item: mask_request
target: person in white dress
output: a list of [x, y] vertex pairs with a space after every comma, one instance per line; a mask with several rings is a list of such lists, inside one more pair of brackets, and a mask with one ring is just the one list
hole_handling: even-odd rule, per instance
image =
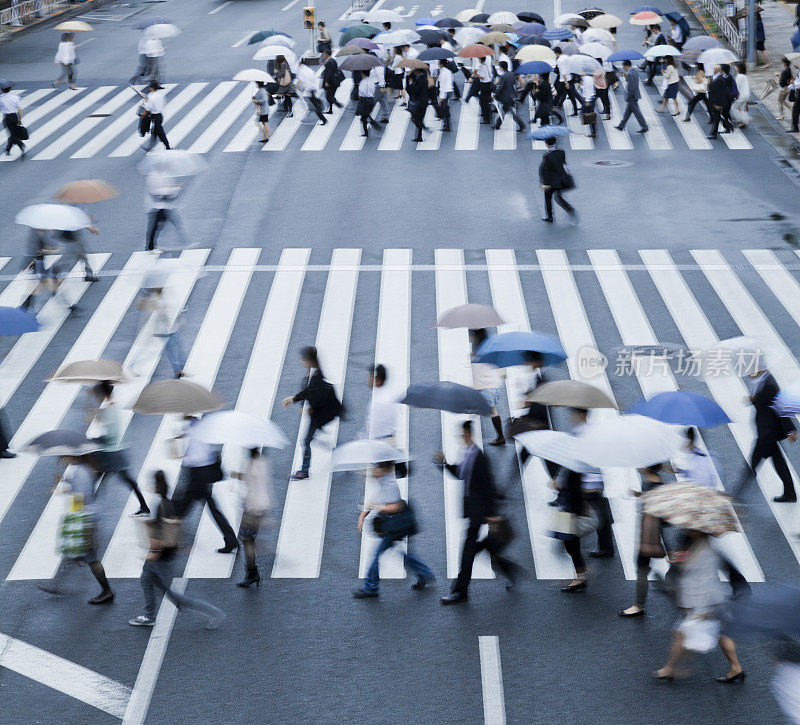
[[53, 62], [60, 67], [60, 75], [53, 83], [53, 87], [57, 87], [63, 82], [67, 82], [71, 90], [77, 90], [74, 82], [76, 78], [75, 66], [78, 61], [76, 47], [71, 33], [63, 33]]
[[746, 64], [742, 62], [736, 63], [737, 73], [735, 80], [738, 92], [738, 96], [732, 105], [731, 110], [731, 118], [735, 122], [742, 128], [746, 128], [749, 123], [750, 117], [747, 109], [747, 105], [750, 95], [750, 91], [749, 80], [746, 74]]

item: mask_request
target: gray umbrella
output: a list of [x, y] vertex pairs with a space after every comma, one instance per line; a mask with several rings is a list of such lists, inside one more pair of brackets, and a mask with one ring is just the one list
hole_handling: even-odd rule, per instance
[[357, 55], [347, 56], [340, 64], [340, 69], [348, 71], [367, 71], [383, 64], [376, 56], [369, 54], [363, 55]]
[[503, 324], [503, 320], [491, 306], [470, 303], [448, 309], [442, 314], [437, 322], [436, 326], [449, 329], [460, 328], [476, 329], [490, 327]]
[[731, 620], [725, 627], [725, 634], [738, 640], [747, 636], [768, 639], [796, 638], [800, 637], [800, 587], [783, 584], [768, 584], [761, 587], [750, 596], [737, 598], [733, 603], [731, 609]]
[[485, 398], [480, 392], [472, 388], [448, 381], [437, 381], [437, 382], [413, 385], [408, 388], [405, 397], [399, 402], [414, 407], [431, 409], [465, 414], [490, 415], [492, 410]]
[[42, 456], [61, 456], [65, 455], [78, 456], [101, 450], [103, 446], [99, 441], [88, 439], [84, 433], [65, 429], [55, 429], [39, 435], [22, 448], [22, 451]]

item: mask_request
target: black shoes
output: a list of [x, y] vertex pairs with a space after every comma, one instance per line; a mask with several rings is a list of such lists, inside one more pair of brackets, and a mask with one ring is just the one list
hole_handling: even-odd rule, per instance
[[461, 592], [454, 592], [441, 598], [441, 604], [446, 606], [448, 605], [460, 603], [468, 601], [468, 594]]
[[146, 516], [150, 514], [151, 513], [150, 509], [146, 506], [142, 506], [132, 515], [135, 517]]
[[628, 612], [626, 608], [618, 612], [619, 616], [625, 618], [641, 618], [645, 616], [647, 610], [641, 609], [634, 612]]
[[218, 549], [217, 550], [218, 553], [225, 554], [231, 553], [237, 551], [239, 547], [239, 542], [232, 542], [234, 543], [226, 544], [225, 546]]
[[638, 130], [637, 133], [641, 133], [643, 134], [649, 132], [649, 127], [645, 127]]
[[421, 591], [425, 589], [429, 584], [433, 584], [435, 582], [435, 578], [428, 579], [420, 578], [411, 586], [412, 590]]
[[18, 455], [8, 450], [7, 450], [0, 452], [0, 459], [9, 459], [16, 458], [17, 456]]
[[110, 589], [107, 591], [105, 591], [93, 598], [89, 600], [89, 603], [93, 605], [98, 605], [109, 604], [113, 602], [114, 598], [114, 592]]
[[731, 677], [725, 676], [716, 677], [715, 681], [724, 684], [732, 684], [738, 682], [743, 683], [746, 675], [744, 671], [741, 671], [735, 675]]
[[259, 573], [257, 569], [252, 571], [248, 571], [246, 576], [244, 580], [237, 583], [237, 586], [241, 588], [251, 588], [253, 585], [260, 589], [260, 584], [261, 578]]
[[412, 142], [417, 143], [423, 142], [423, 138], [421, 136], [421, 135], [412, 139]]
[[376, 598], [379, 596], [379, 592], [369, 592], [359, 588], [353, 591], [353, 597], [357, 599]]
[[497, 438], [489, 443], [490, 446], [504, 446], [506, 445], [506, 441], [505, 437], [501, 436], [498, 436]]
[[591, 551], [590, 551], [588, 555], [593, 558], [614, 558], [614, 549], [596, 549]]
[[578, 592], [583, 591], [587, 588], [587, 580], [584, 579], [577, 582], [572, 583], [563, 587], [559, 590], [564, 593], [574, 593]]
[[784, 495], [774, 497], [773, 501], [777, 503], [796, 503], [797, 499], [796, 495], [792, 495], [782, 494]]
[[620, 126], [621, 125], [618, 125], [614, 126], [614, 128], [619, 131], [624, 131], [624, 127]]
[[554, 220], [552, 216], [544, 216], [540, 218], [542, 219], [542, 221], [550, 223], [552, 223]]

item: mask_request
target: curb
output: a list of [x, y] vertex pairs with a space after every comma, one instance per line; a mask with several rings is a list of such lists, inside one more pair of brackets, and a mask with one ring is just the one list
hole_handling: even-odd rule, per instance
[[108, 0], [84, 0], [73, 7], [69, 7], [24, 25], [18, 28], [11, 28], [2, 32], [7, 35], [4, 40], [0, 40], [0, 45], [11, 42], [17, 36], [26, 34], [30, 30], [48, 26], [46, 24], [58, 22], [75, 17], [105, 4]]

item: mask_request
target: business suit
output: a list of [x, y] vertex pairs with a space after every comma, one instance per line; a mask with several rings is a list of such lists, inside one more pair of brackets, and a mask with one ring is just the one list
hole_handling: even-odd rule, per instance
[[525, 124], [516, 111], [517, 99], [518, 98], [515, 83], [515, 77], [511, 71], [506, 71], [497, 79], [494, 93], [495, 99], [502, 109], [502, 113], [495, 124], [495, 130], [499, 129], [503, 122], [505, 115], [510, 112], [520, 132], [525, 131]]
[[709, 85], [708, 94], [708, 103], [710, 107], [712, 128], [709, 137], [713, 138], [717, 136], [720, 122], [722, 122], [726, 132], [731, 132], [733, 128], [730, 118], [730, 108], [735, 97], [733, 90], [734, 84], [733, 80], [728, 74], [720, 73], [715, 75]]
[[632, 67], [625, 73], [625, 109], [621, 120], [616, 129], [623, 130], [630, 116], [634, 115], [640, 126], [640, 130], [647, 131], [648, 127], [643, 115], [638, 105], [641, 97], [641, 92], [639, 80], [639, 74], [636, 68]]
[[779, 416], [771, 406], [780, 390], [773, 376], [767, 371], [758, 380], [754, 391], [751, 396], [751, 401], [755, 411], [756, 439], [748, 466], [745, 470], [736, 495], [740, 494], [743, 488], [755, 475], [756, 467], [767, 458], [771, 459], [776, 472], [781, 480], [784, 488], [782, 497], [788, 500], [796, 500], [796, 494], [792, 478], [779, 442], [796, 431], [795, 426], [790, 418]]
[[493, 566], [497, 567], [508, 579], [513, 581], [516, 567], [513, 563], [501, 555], [502, 544], [489, 536], [478, 542], [478, 533], [486, 518], [496, 516], [497, 493], [486, 456], [480, 448], [473, 443], [465, 451], [464, 459], [460, 465], [444, 464], [450, 474], [464, 481], [463, 516], [469, 520], [462, 550], [459, 574], [452, 587], [452, 592], [466, 595], [471, 580], [474, 558], [481, 551], [485, 549], [489, 552]]
[[562, 197], [562, 191], [572, 188], [574, 184], [571, 177], [566, 168], [566, 159], [564, 150], [559, 148], [550, 148], [544, 153], [539, 169], [540, 184], [544, 187], [545, 208], [546, 214], [544, 218], [547, 222], [553, 220], [553, 195], [557, 202], [570, 216], [575, 216], [575, 209]]
[[322, 86], [324, 90], [326, 100], [330, 106], [326, 113], [332, 113], [333, 106], [341, 107], [342, 105], [335, 99], [335, 94], [340, 84], [336, 81], [339, 71], [337, 62], [332, 58], [328, 58], [323, 67], [322, 80]]
[[408, 109], [411, 115], [412, 122], [418, 131], [413, 141], [418, 142], [422, 142], [422, 132], [425, 128], [424, 119], [427, 108], [429, 97], [428, 85], [426, 73], [417, 71], [413, 74], [408, 83], [407, 90], [409, 96]]
[[327, 391], [322, 373], [319, 369], [314, 369], [307, 377], [303, 388], [292, 398], [292, 402], [307, 402], [309, 406], [310, 419], [309, 424], [303, 444], [303, 456], [301, 470], [307, 473], [310, 467], [311, 455], [310, 445], [317, 431], [321, 429], [339, 415], [339, 411], [321, 402], [327, 399]]

